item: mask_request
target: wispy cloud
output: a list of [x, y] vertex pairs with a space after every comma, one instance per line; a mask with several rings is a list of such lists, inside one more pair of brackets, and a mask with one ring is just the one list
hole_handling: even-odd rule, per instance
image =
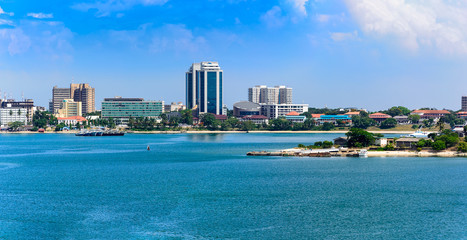
[[5, 15], [14, 16], [14, 13], [12, 12], [5, 12], [0, 6], [0, 15], [5, 14]]
[[72, 5], [72, 8], [77, 10], [86, 12], [92, 9], [97, 10], [96, 15], [98, 17], [102, 17], [109, 16], [113, 12], [128, 10], [137, 5], [142, 5], [146, 6], [155, 5], [162, 5], [169, 1], [167, 0], [104, 0], [102, 1], [93, 2], [91, 3], [85, 2]]
[[287, 0], [294, 8], [298, 13], [305, 16], [307, 15], [306, 4], [309, 0]]
[[400, 43], [405, 48], [415, 52], [421, 48], [434, 49], [447, 54], [467, 54], [467, 19], [467, 3], [463, 2], [443, 0], [411, 1], [403, 0], [344, 0], [364, 33], [380, 38], [387, 37], [395, 37]]
[[336, 32], [330, 33], [330, 36], [333, 41], [338, 42], [349, 40], [359, 39], [358, 38], [358, 32], [356, 31], [352, 32]]
[[48, 19], [53, 18], [53, 14], [51, 13], [47, 14], [43, 13], [28, 13], [27, 16], [38, 19]]
[[278, 6], [274, 6], [273, 8], [269, 10], [264, 14], [260, 18], [262, 22], [266, 24], [268, 27], [269, 28], [273, 28], [282, 27], [285, 23], [287, 19], [285, 18], [287, 17], [282, 16], [282, 9]]

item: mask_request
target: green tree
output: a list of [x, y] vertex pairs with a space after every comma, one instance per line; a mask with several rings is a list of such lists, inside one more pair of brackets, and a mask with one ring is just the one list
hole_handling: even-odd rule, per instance
[[456, 145], [459, 141], [459, 137], [458, 134], [448, 129], [447, 129], [443, 131], [439, 136], [435, 137], [435, 141], [439, 140], [444, 142], [446, 145], [446, 147], [452, 147]]
[[408, 118], [411, 122], [413, 124], [418, 124], [421, 117], [420, 115], [416, 114], [411, 114], [413, 115], [409, 115]]
[[65, 124], [63, 123], [59, 123], [61, 124], [57, 124], [55, 128], [55, 131], [62, 131], [62, 130], [65, 126]]
[[369, 146], [374, 143], [375, 138], [374, 138], [373, 134], [362, 129], [358, 128], [351, 128], [349, 132], [345, 133], [348, 138], [348, 145], [351, 147], [365, 147]]
[[322, 130], [327, 131], [331, 130], [335, 128], [335, 125], [332, 123], [326, 122], [321, 126]]
[[13, 130], [13, 131], [17, 131], [18, 129], [24, 125], [24, 123], [20, 121], [14, 121], [16, 122], [12, 122], [8, 123], [9, 128]]
[[255, 125], [252, 121], [243, 121], [241, 125], [241, 130], [245, 131], [249, 131], [253, 130], [256, 126]]
[[281, 118], [276, 118], [278, 119], [271, 119], [269, 122], [269, 129], [272, 130], [276, 131], [283, 130], [291, 130], [292, 126], [291, 127], [291, 122], [285, 119]]
[[311, 118], [310, 118], [306, 117], [308, 118], [304, 121], [303, 128], [305, 130], [309, 130], [313, 129], [315, 125], [315, 121]]
[[181, 115], [182, 115], [181, 118], [181, 122], [189, 125], [193, 125], [193, 119], [192, 110], [190, 109], [185, 109], [187, 110], [182, 110]]
[[397, 120], [393, 118], [389, 118], [385, 120], [381, 123], [381, 128], [384, 129], [393, 128], [397, 126]]
[[333, 142], [329, 141], [323, 141], [322, 147], [326, 149], [327, 148], [331, 148], [333, 146]]
[[436, 140], [433, 144], [432, 146], [433, 150], [439, 151], [444, 150], [446, 149], [446, 145], [444, 141], [440, 140]]
[[461, 152], [465, 152], [463, 153], [467, 152], [467, 144], [466, 142], [463, 142], [459, 143], [458, 147], [458, 151]]
[[201, 116], [201, 121], [205, 127], [209, 129], [210, 130], [216, 130], [220, 124], [220, 122], [216, 119], [214, 115], [210, 113], [206, 113], [202, 115]]
[[375, 125], [375, 121], [367, 116], [361, 116], [365, 114], [361, 114], [363, 113], [367, 113], [362, 111], [361, 111], [359, 116], [352, 116], [352, 122], [354, 127], [357, 128], [366, 129], [371, 126]]
[[444, 123], [445, 125], [444, 121], [445, 120], [441, 118], [437, 123], [436, 125], [439, 129], [439, 132], [443, 132], [444, 128]]

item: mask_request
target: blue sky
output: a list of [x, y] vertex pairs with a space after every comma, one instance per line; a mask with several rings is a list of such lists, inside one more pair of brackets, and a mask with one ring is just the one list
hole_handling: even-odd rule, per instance
[[318, 0], [204, 0], [192, 1], [170, 0], [22, 1], [0, 0], [0, 88], [19, 100], [23, 91], [26, 98], [34, 98], [38, 105], [47, 106], [53, 85], [65, 87], [72, 81], [89, 83], [96, 88], [97, 108], [104, 97], [123, 96], [167, 101], [185, 101], [184, 74], [192, 62], [207, 60], [219, 62], [224, 71], [224, 100], [230, 107], [234, 102], [247, 99], [247, 88], [256, 85], [286, 85], [294, 88], [294, 102], [308, 103], [313, 107], [358, 107], [377, 110], [400, 104], [412, 108], [428, 107], [460, 109], [460, 96], [467, 94], [467, 3], [447, 0]]

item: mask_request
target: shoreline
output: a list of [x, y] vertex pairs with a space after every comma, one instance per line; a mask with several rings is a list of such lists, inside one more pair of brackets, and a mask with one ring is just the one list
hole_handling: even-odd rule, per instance
[[[251, 133], [269, 134], [272, 133], [286, 133], [291, 134], [289, 133], [306, 134], [313, 134], [317, 133], [322, 134], [344, 134], [348, 132], [344, 130], [324, 131], [306, 130], [308, 131], [270, 131], [266, 130], [252, 131], [221, 131], [217, 130], [215, 131], [203, 130], [198, 131], [128, 131], [125, 133], [138, 134], [237, 134], [244, 133], [242, 134]], [[0, 136], [2, 134], [75, 134], [80, 131], [75, 131], [63, 131], [59, 132], [47, 131], [42, 133], [38, 132], [25, 131], [9, 132], [4, 131], [0, 132]], [[391, 134], [410, 134], [414, 131], [399, 131], [379, 130], [377, 131], [368, 131], [372, 133]]]

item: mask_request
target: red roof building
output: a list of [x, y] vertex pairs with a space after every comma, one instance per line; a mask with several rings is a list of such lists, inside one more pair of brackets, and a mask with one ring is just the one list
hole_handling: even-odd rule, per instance
[[289, 113], [285, 115], [288, 116], [297, 116], [301, 115], [297, 112], [295, 111], [291, 111], [293, 112], [289, 112]]
[[411, 115], [420, 115], [421, 117], [421, 119], [438, 119], [445, 116], [445, 115], [450, 114], [450, 112], [446, 110], [416, 110], [412, 112]]
[[369, 119], [370, 118], [374, 120], [379, 123], [380, 123], [385, 120], [389, 118], [391, 118], [391, 116], [387, 114], [381, 113], [377, 112], [379, 113], [374, 113], [369, 115]]
[[81, 116], [73, 116], [71, 117], [62, 118], [60, 117], [57, 118], [58, 122], [59, 123], [63, 123], [67, 125], [71, 124], [72, 125], [76, 125], [79, 121], [79, 123], [83, 123], [87, 122], [87, 119]]

